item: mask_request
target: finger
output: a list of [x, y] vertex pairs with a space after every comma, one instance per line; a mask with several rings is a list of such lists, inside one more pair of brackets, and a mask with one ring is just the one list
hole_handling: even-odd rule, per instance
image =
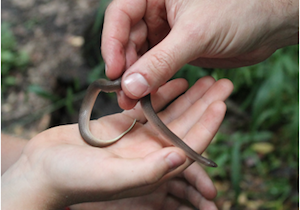
[[195, 208], [188, 206], [181, 204], [183, 205], [181, 205], [176, 209], [179, 210], [195, 210]]
[[[191, 88], [188, 92], [181, 97], [186, 100], [180, 100], [173, 102], [174, 106], [169, 108], [183, 107], [182, 106], [183, 103], [190, 105], [181, 115], [179, 115], [180, 111], [176, 112], [170, 109], [163, 112], [161, 117], [164, 122], [170, 121], [170, 119], [175, 119], [167, 125], [173, 130], [176, 131], [176, 134], [181, 137], [184, 137], [191, 127], [195, 125], [199, 120], [210, 104], [211, 104], [215, 101], [223, 101], [229, 96], [232, 91], [233, 87], [232, 83], [226, 79], [222, 79], [214, 83], [210, 82], [205, 89], [203, 87], [203, 92], [200, 91], [201, 83], [196, 83], [196, 88]], [[197, 95], [199, 95], [198, 100], [194, 101]], [[165, 120], [166, 117], [169, 120]]]
[[131, 28], [132, 27], [141, 20], [144, 15], [146, 7], [146, 1], [134, 0], [114, 0], [107, 8], [105, 13], [105, 17], [103, 29], [102, 38], [101, 50], [103, 58], [106, 64], [106, 72], [107, 76], [111, 79], [115, 79], [121, 76], [124, 70], [125, 66], [125, 50], [129, 39]]
[[126, 69], [130, 67], [138, 58], [138, 53], [144, 45], [145, 41], [146, 43], [147, 33], [147, 27], [144, 21], [140, 20], [136, 25], [132, 27], [130, 34], [128, 43], [126, 47]]
[[165, 6], [165, 1], [163, 0], [159, 0], [161, 1], [148, 1], [147, 3], [147, 7], [145, 15], [143, 19], [144, 19], [147, 25], [148, 29], [148, 40], [150, 44], [150, 47], [152, 47], [158, 43], [165, 38], [170, 31], [170, 27], [168, 21], [167, 14]]
[[144, 43], [141, 47], [138, 53], [139, 57], [139, 58], [147, 52], [149, 48], [149, 46], [148, 42], [144, 42]]
[[[187, 184], [185, 181], [177, 179], [173, 179], [168, 182], [168, 191], [175, 197], [180, 199], [189, 201], [192, 205], [200, 209], [211, 209], [208, 207], [215, 207], [214, 203], [211, 201], [210, 201], [201, 195], [202, 194], [191, 185]], [[185, 204], [184, 206], [183, 204], [182, 207], [186, 208]]]
[[[188, 87], [188, 83], [183, 79], [176, 79], [167, 83], [160, 88], [156, 93], [152, 95], [151, 100], [154, 110], [157, 112], [163, 108], [171, 101], [186, 90]], [[123, 112], [125, 115], [129, 116], [134, 119], [136, 119], [141, 123], [145, 123], [146, 119], [143, 113], [143, 111], [140, 105], [140, 103], [138, 103], [135, 108], [131, 110], [127, 110]]]
[[211, 199], [210, 200], [216, 197], [217, 193], [217, 191], [212, 181], [208, 175], [205, 171], [199, 164], [195, 163], [194, 163], [186, 169], [183, 173], [184, 178], [196, 189], [200, 192], [201, 195], [207, 199]]
[[231, 81], [227, 79], [220, 79], [215, 83], [214, 87], [208, 90], [203, 97], [203, 101], [207, 104], [209, 104], [213, 102], [214, 101], [220, 100], [221, 101], [225, 101], [229, 96], [233, 90], [234, 87]]
[[[128, 159], [120, 158], [115, 158], [107, 159], [103, 164], [103, 159], [99, 161], [98, 170], [94, 168], [91, 172], [94, 179], [91, 178], [91, 180], [100, 180], [103, 173], [101, 169], [101, 165], [104, 164], [107, 171], [104, 173], [109, 173], [109, 177], [111, 177], [111, 180], [115, 180], [114, 183], [108, 182], [106, 187], [103, 183], [100, 184], [109, 189], [113, 189], [117, 187], [117, 190], [126, 189], [131, 189], [135, 187], [154, 185], [160, 181], [164, 176], [184, 163], [185, 163], [186, 159], [185, 155], [180, 149], [174, 148], [165, 148], [149, 154], [143, 158], [132, 158]], [[122, 167], [115, 167], [116, 165]]]
[[[169, 123], [180, 116], [184, 113], [196, 102], [202, 97], [205, 93], [215, 82], [215, 81], [212, 77], [208, 76], [207, 76], [200, 79], [185, 93], [178, 98], [163, 111], [159, 113], [159, 116], [164, 123], [167, 124]], [[198, 114], [198, 109], [197, 112]]]
[[184, 206], [180, 200], [175, 198], [176, 197], [170, 196], [169, 196], [165, 199], [164, 203], [163, 208], [160, 209], [169, 210], [177, 210], [181, 209], [190, 210], [194, 210], [194, 208], [186, 206]]
[[[199, 120], [195, 122], [193, 126], [184, 137], [185, 142], [197, 151], [201, 153], [203, 152], [213, 138], [220, 126], [225, 115], [226, 110], [226, 106], [223, 101], [229, 96], [233, 89], [232, 83], [228, 80], [223, 79], [218, 81], [213, 87], [209, 89], [201, 99], [207, 104], [210, 104], [205, 111]], [[180, 129], [176, 129], [179, 131], [180, 133]], [[172, 126], [170, 123], [170, 127]]]
[[136, 106], [138, 101], [137, 99], [132, 99], [126, 96], [123, 90], [121, 90], [116, 92], [117, 94], [118, 103], [121, 109], [126, 110], [130, 110]]
[[140, 98], [146, 95], [159, 87], [172, 77], [183, 65], [191, 60], [189, 55], [194, 49], [185, 50], [185, 43], [181, 37], [181, 31], [172, 31], [168, 35], [168, 36], [146, 53], [125, 72], [123, 78], [122, 84], [122, 88], [126, 95], [131, 98], [135, 99]]
[[[126, 47], [125, 54], [125, 68], [124, 70], [128, 68], [138, 59], [140, 51], [144, 51], [146, 49], [144, 49], [147, 45], [146, 39], [147, 35], [147, 27], [144, 22], [145, 21], [139, 21], [132, 29], [130, 33], [130, 35], [128, 43]], [[138, 101], [139, 100], [132, 99], [128, 97], [123, 93], [125, 92], [121, 90], [117, 92], [118, 98], [118, 103], [121, 108], [127, 110], [131, 109], [135, 106]]]
[[[201, 117], [198, 122], [197, 122], [189, 129], [187, 134], [182, 139], [182, 133], [186, 133], [187, 129], [184, 124], [188, 119], [183, 120], [180, 124], [176, 119], [167, 126], [184, 141], [187, 145], [200, 154], [204, 151], [211, 141], [216, 133], [224, 117], [226, 110], [226, 106], [224, 102], [220, 101], [216, 101], [209, 106]], [[172, 144], [170, 142], [163, 138], [162, 141], [165, 146]]]
[[196, 122], [193, 126], [188, 132], [183, 139], [188, 145], [196, 151], [201, 154], [206, 148], [208, 146], [215, 135], [219, 127], [222, 122], [225, 115], [226, 110], [226, 106], [224, 102], [220, 101], [216, 101], [210, 105], [201, 117], [198, 122]]
[[202, 209], [217, 210], [218, 210], [217, 206], [216, 205], [213, 201], [205, 199], [200, 200], [199, 198], [199, 204], [197, 208], [201, 210]]

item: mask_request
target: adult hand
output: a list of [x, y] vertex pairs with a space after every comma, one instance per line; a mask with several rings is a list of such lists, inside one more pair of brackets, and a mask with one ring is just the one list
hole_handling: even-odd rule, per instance
[[110, 201], [77, 204], [70, 207], [73, 210], [101, 210], [99, 209], [111, 210], [120, 209], [125, 210], [140, 209], [155, 210], [159, 209], [168, 210], [187, 209], [185, 210], [204, 209], [217, 210], [215, 203], [211, 199], [215, 198], [216, 192], [213, 188], [211, 181], [206, 173], [198, 163], [194, 163], [180, 174], [160, 186], [154, 191], [147, 195], [129, 198]]
[[[57, 209], [73, 204], [85, 202], [105, 201], [135, 196], [140, 196], [152, 192], [163, 183], [186, 169], [193, 161], [187, 158], [181, 149], [174, 147], [170, 147], [170, 143], [165, 141], [157, 134], [146, 120], [139, 103], [134, 109], [118, 114], [108, 116], [91, 122], [91, 130], [94, 135], [103, 139], [110, 139], [121, 133], [132, 123], [133, 119], [137, 119], [139, 123], [119, 141], [107, 147], [101, 148], [92, 147], [84, 142], [79, 133], [77, 124], [56, 127], [43, 132], [32, 139], [27, 143], [19, 160], [5, 172], [2, 178], [2, 209]], [[226, 108], [224, 102], [233, 89], [232, 83], [225, 79], [215, 82], [210, 76], [201, 79], [191, 88], [162, 111], [163, 107], [184, 91], [188, 86], [185, 80], [181, 79], [172, 81], [164, 85], [153, 95], [152, 100], [155, 110], [160, 111], [159, 115], [163, 122], [197, 152], [202, 153], [208, 145], [215, 134], [224, 116]], [[201, 193], [205, 198], [211, 199], [216, 193], [212, 183], [204, 175], [206, 182], [204, 189]], [[193, 185], [198, 189], [199, 185]]]
[[298, 24], [299, 0], [269, 0], [265, 1], [257, 0], [248, 1], [244, 0], [218, 1], [191, 0], [187, 1], [178, 0], [114, 0], [108, 7], [106, 11], [102, 39], [102, 55], [106, 64], [106, 73], [109, 78], [114, 79], [120, 77], [124, 72], [122, 84], [123, 94], [119, 101], [120, 106], [127, 110], [135, 106], [136, 100], [155, 90], [168, 80], [186, 63], [191, 63], [203, 67], [210, 67], [230, 68], [255, 64], [266, 59], [279, 48], [289, 45], [298, 43]]

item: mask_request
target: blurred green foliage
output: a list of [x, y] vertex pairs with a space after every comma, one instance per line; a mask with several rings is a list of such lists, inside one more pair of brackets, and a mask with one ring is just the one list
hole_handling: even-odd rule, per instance
[[63, 97], [55, 94], [46, 90], [42, 87], [40, 85], [32, 84], [27, 87], [27, 92], [31, 92], [43, 98], [50, 100], [52, 103], [50, 108], [51, 112], [55, 111], [63, 107], [65, 107], [68, 114], [73, 115], [71, 114], [75, 114], [76, 111], [74, 107], [74, 102], [78, 100], [83, 98], [83, 93], [86, 91], [80, 91], [79, 83], [78, 79], [75, 79], [72, 83], [67, 86], [65, 90], [65, 94]]
[[[1, 26], [1, 78], [2, 82], [1, 85], [1, 91], [2, 95], [9, 92], [8, 89], [10, 87], [15, 87], [19, 85], [16, 76], [17, 74], [24, 73], [26, 69], [30, 64], [29, 55], [24, 51], [18, 49], [17, 44], [16, 38], [12, 32], [10, 24], [4, 21]], [[33, 93], [43, 98], [50, 100], [52, 104], [40, 110], [35, 113], [20, 119], [18, 123], [22, 125], [28, 124], [38, 118], [42, 116], [46, 113], [50, 113], [55, 111], [65, 106], [67, 112], [70, 114], [75, 114], [74, 102], [79, 100], [83, 98], [85, 91], [79, 92], [80, 87], [78, 79], [75, 79], [66, 89], [66, 96], [62, 97], [55, 94], [36, 84], [31, 84], [26, 87], [26, 93]], [[32, 27], [39, 21], [36, 20], [32, 20], [29, 26]], [[14, 123], [9, 126], [13, 127]]]
[[8, 87], [16, 85], [16, 79], [13, 74], [17, 71], [22, 71], [28, 66], [29, 62], [29, 57], [27, 53], [18, 49], [17, 48], [17, 43], [8, 23], [4, 22], [1, 25], [1, 81], [2, 79], [1, 86], [1, 91], [2, 93], [6, 91]]
[[[256, 174], [267, 181], [268, 190], [257, 194], [255, 198], [277, 199], [276, 207], [270, 209], [285, 209], [284, 202], [298, 196], [292, 196], [292, 188], [297, 189], [296, 184], [291, 181], [298, 174], [299, 164], [299, 64], [299, 50], [298, 46], [290, 46], [279, 50], [272, 55], [269, 59], [259, 64], [247, 67], [232, 69], [215, 69], [211, 70], [194, 67], [187, 65], [176, 74], [175, 77], [184, 77], [192, 84], [204, 75], [212, 75], [215, 79], [228, 78], [234, 83], [234, 91], [229, 100], [236, 104], [233, 108], [239, 110], [230, 110], [224, 120], [223, 125], [226, 129], [217, 134], [212, 144], [208, 147], [207, 152], [210, 158], [218, 162], [219, 168], [215, 169], [208, 169], [209, 174], [213, 177], [224, 180], [231, 180], [231, 185], [237, 199], [241, 190], [240, 184], [246, 175], [244, 171], [247, 166], [247, 161], [251, 160], [253, 163], [247, 167], [252, 168], [250, 172]], [[240, 125], [232, 125], [230, 120], [235, 111], [246, 115], [250, 118]], [[263, 151], [266, 144], [275, 149], [264, 153], [263, 154], [252, 146], [257, 142]], [[281, 171], [282, 176], [278, 176], [278, 171]]]

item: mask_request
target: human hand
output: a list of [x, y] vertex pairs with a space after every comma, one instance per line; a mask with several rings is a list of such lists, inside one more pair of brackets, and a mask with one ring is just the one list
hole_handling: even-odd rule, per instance
[[279, 0], [265, 1], [256, 0], [252, 1], [239, 0], [225, 1], [214, 1], [192, 0], [188, 1], [176, 0], [143, 0], [115, 0], [107, 7], [102, 37], [102, 55], [106, 64], [106, 73], [109, 78], [114, 79], [120, 77], [124, 71], [122, 86], [123, 93], [119, 100], [119, 105], [125, 109], [132, 108], [138, 99], [158, 88], [174, 75], [184, 64], [189, 63], [203, 67], [215, 68], [213, 67], [230, 68], [256, 64], [266, 59], [279, 48], [289, 45], [298, 43], [298, 24], [299, 0], [283, 1]]
[[[41, 133], [28, 142], [20, 158], [2, 177], [2, 202], [3, 209], [56, 209], [78, 203], [112, 200], [134, 196], [140, 196], [151, 192], [163, 183], [181, 172], [192, 163], [179, 148], [172, 147], [153, 131], [151, 125], [147, 123], [139, 104], [133, 109], [122, 113], [109, 116], [91, 122], [91, 130], [94, 135], [103, 139], [109, 139], [122, 132], [132, 123], [133, 119], [137, 119], [139, 123], [119, 141], [107, 147], [101, 148], [92, 147], [84, 142], [79, 133], [77, 124], [56, 127]], [[196, 84], [159, 114], [164, 123], [196, 151], [202, 153], [208, 145], [215, 134], [224, 116], [226, 108], [224, 102], [233, 89], [232, 83], [224, 79], [216, 82], [210, 77], [206, 77], [199, 80]], [[158, 111], [180, 94], [188, 87], [185, 80], [179, 79], [170, 82], [160, 88], [152, 97], [153, 107]], [[200, 192], [204, 197], [210, 199], [215, 190], [211, 182], [206, 179], [206, 191]]]
[[218, 210], [215, 204], [212, 200], [216, 195], [216, 190], [214, 190], [212, 182], [206, 173], [199, 164], [195, 162], [180, 174], [177, 176], [169, 180], [160, 186], [154, 191], [149, 194], [141, 196], [123, 199], [108, 201], [88, 203], [77, 204], [70, 207], [73, 210], [98, 210], [102, 209], [109, 210], [121, 209], [123, 210], [142, 209], [153, 210], [162, 209], [167, 210], [184, 209], [188, 210], [189, 209], [194, 210], [195, 208], [200, 209]]

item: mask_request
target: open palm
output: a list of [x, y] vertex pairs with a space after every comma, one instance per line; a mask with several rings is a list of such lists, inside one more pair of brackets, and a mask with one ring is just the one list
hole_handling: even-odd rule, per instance
[[[108, 116], [91, 122], [91, 130], [94, 135], [102, 139], [108, 139], [113, 138], [127, 129], [135, 118], [138, 122], [134, 128], [119, 141], [107, 147], [101, 148], [93, 147], [84, 142], [79, 133], [77, 124], [56, 127], [43, 132], [31, 140], [24, 150], [23, 155], [27, 157], [31, 170], [32, 175], [27, 177], [29, 181], [42, 183], [47, 186], [51, 186], [53, 193], [63, 205], [69, 205], [77, 203], [111, 200], [147, 194], [154, 191], [161, 184], [177, 175], [189, 166], [193, 161], [187, 158], [181, 149], [170, 146], [171, 144], [160, 136], [145, 119], [141, 108], [138, 103], [135, 108], [118, 114]], [[196, 151], [202, 153], [208, 145], [217, 131], [223, 119], [226, 108], [223, 101], [228, 97], [232, 90], [232, 83], [226, 79], [215, 82], [210, 76], [201, 79], [189, 90], [178, 98], [162, 111], [158, 112], [159, 116], [167, 126]], [[170, 82], [161, 87], [151, 98], [155, 111], [161, 110], [176, 97], [186, 90], [187, 84], [185, 80], [179, 79]], [[214, 189], [211, 183], [212, 190], [207, 192], [209, 198]]]

